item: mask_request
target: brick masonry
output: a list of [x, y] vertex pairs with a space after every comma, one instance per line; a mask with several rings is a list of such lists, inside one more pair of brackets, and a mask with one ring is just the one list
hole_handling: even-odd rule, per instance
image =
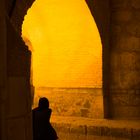
[[76, 140], [79, 136], [80, 140], [115, 140], [128, 140], [132, 139], [135, 140], [139, 140], [140, 138], [140, 121], [136, 120], [138, 121], [111, 120], [106, 120], [98, 119], [100, 120], [94, 119], [80, 118], [72, 117], [74, 118], [64, 117], [58, 117], [54, 116], [51, 121], [53, 125], [57, 132], [60, 139], [64, 139], [69, 140], [71, 136], [74, 140]]
[[140, 116], [139, 106], [140, 104], [140, 97], [138, 93], [139, 93], [140, 87], [140, 62], [139, 64], [140, 56], [140, 19], [138, 15], [140, 14], [140, 1], [136, 0], [112, 0], [111, 3], [111, 38], [110, 45], [111, 43], [110, 50], [111, 50], [110, 57], [111, 72], [110, 87], [110, 101], [111, 111], [112, 117], [117, 118], [139, 118]]
[[[110, 68], [109, 71], [110, 72], [107, 76], [110, 74], [110, 78], [105, 77], [110, 83], [109, 88], [110, 86], [110, 98], [111, 102], [110, 107], [111, 111], [110, 114], [115, 118], [121, 118], [128, 119], [129, 117], [132, 119], [136, 117], [138, 119], [140, 118], [139, 105], [139, 96], [140, 90], [139, 86], [140, 82], [140, 74], [139, 70], [140, 66], [139, 60], [140, 44], [140, 20], [139, 16], [140, 10], [140, 0], [111, 0], [110, 2], [111, 10], [109, 7], [110, 13], [111, 22], [109, 25], [111, 33], [110, 37], [110, 50], [108, 54], [110, 58], [109, 60], [111, 67], [107, 66]], [[27, 137], [29, 131], [31, 136], [31, 128], [28, 126], [31, 121], [30, 117], [27, 122], [26, 119], [27, 113], [25, 116], [18, 118], [9, 118], [8, 120], [3, 111], [3, 105], [0, 106], [2, 112], [0, 118], [1, 119], [0, 124], [0, 138], [2, 134], [5, 139], [14, 139], [12, 140], [20, 139], [25, 139], [30, 140], [32, 136]], [[128, 137], [133, 135], [133, 139], [138, 140], [140, 139], [140, 131], [137, 129], [129, 129], [120, 131], [118, 128], [114, 128], [110, 129], [106, 128], [100, 129], [103, 127], [93, 127], [87, 128], [86, 126], [74, 127], [70, 128], [69, 125], [66, 130], [78, 133], [83, 133], [85, 139], [85, 134], [95, 134], [93, 133], [102, 134], [111, 134], [116, 136], [120, 136], [122, 135]], [[23, 18], [31, 4], [26, 1], [16, 1], [16, 5], [12, 14], [11, 20], [16, 30], [21, 34], [21, 27]], [[5, 55], [6, 45], [6, 27], [5, 22], [6, 14], [2, 11], [0, 15], [1, 20], [0, 23], [2, 32], [0, 32], [1, 38], [1, 46], [5, 46], [1, 49], [1, 69], [0, 71], [1, 77], [5, 76], [6, 70], [2, 68], [5, 67], [6, 61]], [[84, 102], [90, 99], [91, 93], [87, 93], [88, 98], [85, 98], [84, 94], [80, 93], [79, 95], [70, 97], [75, 101], [74, 97], [82, 98], [82, 105], [80, 109], [87, 107], [90, 111], [89, 103]], [[0, 85], [3, 86], [0, 90], [1, 92], [1, 99], [5, 98], [6, 89], [4, 84], [4, 78], [1, 78]], [[59, 101], [63, 101], [64, 97], [70, 93], [64, 94], [60, 93], [62, 99]], [[97, 18], [101, 15], [100, 11], [96, 16]], [[78, 114], [80, 117], [82, 113], [79, 110]], [[76, 138], [81, 140], [81, 139], [76, 134]], [[109, 32], [106, 32], [105, 36], [108, 36]], [[18, 102], [14, 100], [13, 100], [17, 106]], [[4, 0], [1, 7], [3, 10], [3, 4], [5, 1]], [[104, 22], [97, 21], [100, 22], [100, 26]], [[8, 3], [12, 2], [14, 1], [6, 1]], [[5, 119], [7, 119], [7, 125], [5, 122]], [[105, 13], [106, 13], [106, 10], [101, 11]], [[92, 9], [96, 11], [96, 7]], [[22, 127], [26, 127], [26, 133], [24, 128]], [[63, 130], [67, 127], [63, 127], [62, 126]], [[103, 20], [103, 21], [107, 22], [109, 21]], [[49, 98], [52, 104], [51, 98]], [[75, 102], [74, 105], [78, 105]], [[9, 123], [8, 129], [6, 129]], [[95, 5], [98, 9], [99, 7]], [[1, 100], [4, 102], [5, 102], [5, 100]], [[94, 98], [91, 99], [94, 101]], [[11, 32], [7, 32], [7, 34]], [[10, 37], [13, 35], [12, 33]], [[28, 98], [25, 102], [27, 102]], [[73, 94], [76, 95], [76, 93]]]
[[19, 140], [17, 139], [25, 140], [30, 139], [32, 138], [31, 111], [31, 103], [30, 82], [30, 62], [31, 54], [27, 47], [16, 30], [15, 30], [10, 21], [8, 17], [7, 17], [6, 21], [7, 41], [7, 49], [6, 47], [7, 55], [6, 53], [7, 59], [7, 67], [6, 71], [7, 73], [7, 77], [6, 81], [7, 87], [6, 89], [7, 93], [5, 107], [6, 112], [5, 115], [5, 123], [6, 139], [8, 140], [12, 139], [13, 140]]
[[104, 117], [103, 100], [102, 89], [86, 88], [36, 88], [35, 91], [35, 95], [34, 106], [37, 106], [38, 101], [40, 97], [46, 97], [49, 99], [51, 107], [53, 111], [53, 115], [66, 116], [86, 117], [93, 118], [102, 118]]

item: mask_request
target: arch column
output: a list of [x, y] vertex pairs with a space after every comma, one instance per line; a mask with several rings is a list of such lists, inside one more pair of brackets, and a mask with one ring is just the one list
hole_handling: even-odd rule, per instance
[[111, 56], [110, 59], [111, 69], [110, 76], [111, 74], [110, 87], [110, 103], [111, 109], [110, 107], [111, 114], [113, 118], [124, 119], [135, 119], [135, 118], [139, 119], [140, 117], [140, 108], [139, 110], [140, 102], [140, 49], [140, 19], [138, 15], [140, 14], [140, 1], [136, 0], [123, 0], [125, 1], [117, 0], [111, 0], [111, 39], [110, 46], [111, 44], [110, 52]]
[[31, 140], [32, 138], [31, 117], [31, 101], [30, 80], [30, 62], [31, 54], [29, 50], [28, 50], [20, 36], [15, 30], [9, 19], [7, 18], [6, 22], [7, 32], [7, 37], [6, 35], [7, 41], [7, 88], [7, 92], [8, 96], [6, 102], [6, 118], [7, 126], [6, 130], [7, 136], [7, 140], [11, 140], [9, 139], [16, 140]]
[[103, 52], [102, 60], [103, 64], [103, 95], [104, 113], [104, 117], [107, 118], [110, 116], [109, 105], [109, 91], [110, 73], [110, 61], [109, 63], [110, 55], [110, 43], [109, 45], [110, 37], [110, 5], [109, 0], [103, 1], [105, 0], [86, 0], [87, 4], [88, 5], [92, 15], [94, 18], [99, 31], [102, 43], [103, 49], [102, 48]]
[[6, 49], [7, 51], [6, 40], [6, 18], [5, 14], [6, 16], [5, 5], [5, 0], [0, 0], [0, 10], [1, 8], [0, 16], [0, 139], [5, 140], [6, 140], [6, 108], [5, 108], [7, 96], [7, 74], [6, 76], [7, 69], [6, 71], [7, 63], [6, 65], [7, 60]]
[[7, 12], [5, 6], [5, 0], [0, 0], [0, 10], [1, 8], [0, 17], [0, 139], [3, 140], [30, 140], [32, 139], [31, 116], [31, 107], [30, 102], [31, 104], [30, 91], [30, 53], [22, 40], [20, 36], [15, 30], [10, 21], [8, 18]]

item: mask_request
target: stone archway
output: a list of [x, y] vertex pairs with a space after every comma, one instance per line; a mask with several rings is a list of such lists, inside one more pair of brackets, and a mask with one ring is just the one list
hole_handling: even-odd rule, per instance
[[[1, 131], [2, 135], [1, 136], [3, 140], [8, 139], [21, 139], [21, 135], [23, 140], [26, 139], [31, 139], [31, 119], [30, 92], [30, 82], [29, 84], [30, 76], [30, 53], [29, 51], [23, 42], [20, 37], [21, 33], [21, 28], [24, 17], [28, 9], [31, 5], [33, 1], [27, 1], [29, 2], [21, 1], [11, 1], [11, 3], [6, 3], [6, 8], [8, 9], [3, 9], [4, 14], [5, 15], [0, 17], [3, 18], [3, 22], [2, 26], [4, 35], [5, 35], [2, 42], [3, 42], [4, 50], [0, 51], [2, 54], [1, 56], [5, 63], [1, 63], [5, 65], [3, 68], [3, 65], [0, 66], [3, 71], [1, 71], [2, 78], [4, 75], [4, 79], [1, 82], [2, 87], [5, 89], [1, 89], [3, 95], [2, 98], [4, 104], [1, 106], [4, 111], [2, 115], [1, 122]], [[99, 29], [100, 33], [105, 31], [102, 31], [102, 27], [106, 32], [106, 25], [105, 27], [101, 26], [101, 29]], [[103, 14], [102, 8], [99, 3], [99, 6]], [[4, 1], [2, 6], [5, 7], [5, 3]], [[102, 39], [102, 40], [106, 41], [108, 39], [104, 38], [106, 39]], [[7, 68], [8, 70], [8, 75], [6, 72], [5, 74]], [[22, 96], [19, 95], [20, 91], [22, 94]], [[20, 101], [24, 102], [20, 105]], [[8, 45], [5, 43], [8, 42]], [[5, 51], [8, 50], [8, 53]], [[8, 114], [5, 112], [8, 111]], [[95, 21], [97, 20], [95, 17]], [[103, 46], [105, 46], [104, 44], [103, 42]], [[8, 56], [8, 59], [6, 57]], [[6, 61], [8, 60], [8, 63]], [[5, 16], [6, 13], [6, 18]], [[22, 46], [21, 48], [19, 47]], [[101, 37], [102, 38], [102, 34]]]
[[[33, 53], [34, 61], [34, 75], [38, 75], [34, 78], [35, 80], [35, 104], [37, 105], [38, 98], [41, 96], [46, 96], [50, 100], [53, 110], [53, 114], [57, 115], [70, 116], [97, 118], [104, 118], [102, 83], [102, 49], [100, 37], [94, 20], [85, 2], [83, 1], [77, 1], [75, 5], [67, 2], [61, 2], [64, 4], [55, 4], [48, 1], [44, 5], [49, 5], [40, 8], [42, 1], [36, 1], [33, 6], [29, 10], [22, 27], [22, 32], [23, 36], [29, 37], [33, 45], [34, 49]], [[43, 22], [38, 21], [38, 12], [35, 11], [40, 11], [39, 13]], [[44, 88], [38, 88], [38, 86], [42, 86]], [[65, 12], [60, 9], [66, 9]], [[70, 8], [66, 8], [67, 4]], [[70, 9], [74, 9], [71, 12]], [[74, 17], [74, 11], [76, 17]], [[55, 6], [55, 9], [52, 7]], [[65, 28], [67, 27], [71, 29]], [[61, 54], [59, 57], [59, 53]], [[66, 12], [68, 15], [67, 17]], [[76, 37], [75, 35], [76, 30]]]
[[[140, 112], [139, 108], [140, 102], [140, 90], [139, 86], [140, 80], [140, 75], [139, 71], [140, 67], [139, 62], [139, 39], [140, 35], [139, 26], [139, 20], [140, 2], [136, 0], [123, 1], [112, 0], [104, 2], [104, 0], [98, 1], [86, 0], [89, 6], [97, 24], [101, 36], [103, 47], [103, 70], [104, 76], [103, 80], [104, 84], [104, 97], [105, 117], [108, 108], [107, 101], [110, 101], [111, 106], [109, 114], [114, 118], [133, 119], [135, 118], [140, 119]], [[0, 93], [0, 133], [0, 137], [2, 140], [13, 139], [21, 139], [22, 134], [22, 140], [31, 140], [31, 127], [27, 124], [30, 124], [31, 120], [30, 115], [31, 117], [30, 98], [27, 93], [22, 101], [24, 102], [21, 106], [26, 110], [22, 111], [18, 108], [14, 108], [14, 106], [20, 105], [19, 102], [21, 100], [21, 96], [18, 96], [18, 98], [13, 98], [11, 93], [15, 93], [17, 94], [27, 86], [26, 90], [30, 93], [29, 86], [30, 86], [29, 82], [30, 56], [30, 52], [26, 49], [20, 49], [14, 46], [23, 46], [25, 47], [23, 42], [20, 37], [21, 35], [21, 28], [24, 17], [28, 9], [32, 4], [34, 0], [22, 1], [11, 0], [10, 2], [3, 0], [1, 0], [0, 26], [1, 30], [0, 35], [0, 41], [1, 45], [0, 50]], [[12, 63], [7, 62], [8, 58], [10, 61], [15, 59], [17, 63], [23, 63], [27, 66], [26, 69], [18, 68], [26, 71], [25, 72], [13, 73], [16, 71], [11, 71], [9, 65], [13, 66]], [[25, 58], [27, 63], [24, 63], [26, 61], [22, 61], [14, 56], [19, 55]], [[9, 42], [9, 48], [7, 44], [11, 37], [13, 37], [12, 43]], [[11, 114], [7, 114], [9, 109], [11, 109], [12, 107]], [[13, 53], [9, 56], [7, 50]], [[9, 100], [13, 106], [10, 107]], [[111, 30], [111, 34], [109, 31], [109, 25]], [[17, 51], [12, 52], [13, 48]], [[16, 76], [14, 77], [9, 78], [9, 76]], [[6, 72], [9, 68], [9, 73]], [[109, 91], [111, 94], [108, 96]], [[19, 88], [17, 88], [17, 84]]]
[[[122, 94], [124, 99], [122, 100], [127, 100], [127, 97], [136, 96], [133, 94], [128, 95], [127, 96], [128, 92], [124, 92], [124, 89], [129, 90], [130, 85], [132, 90], [135, 92], [139, 92], [139, 86], [138, 88], [139, 79], [137, 79], [137, 75], [139, 74], [136, 67], [135, 66], [135, 62], [131, 65], [135, 67], [132, 71], [128, 64], [125, 65], [129, 66], [124, 68], [122, 67], [116, 68], [116, 66], [119, 62], [121, 56], [117, 53], [118, 49], [115, 48], [117, 42], [119, 47], [123, 45], [121, 44], [125, 44], [119, 37], [119, 33], [121, 33], [123, 37], [127, 37], [127, 38], [131, 37], [132, 40], [130, 44], [130, 48], [122, 50], [121, 51], [122, 54], [125, 54], [123, 57], [131, 59], [133, 55], [131, 55], [124, 53], [127, 51], [131, 51], [131, 49], [133, 42], [137, 42], [137, 37], [139, 37], [139, 31], [137, 34], [137, 29], [138, 29], [137, 25], [139, 24], [139, 20], [137, 17], [137, 13], [139, 10], [139, 2], [137, 1], [131, 1], [128, 5], [125, 0], [122, 4], [120, 1], [112, 1], [114, 0], [104, 2], [103, 0], [99, 1], [94, 0], [86, 0], [87, 3], [94, 17], [100, 33], [103, 46], [103, 80], [104, 98], [105, 116], [108, 114], [112, 114], [111, 116], [115, 118], [119, 112], [120, 116], [120, 118], [127, 116], [124, 112], [119, 105], [119, 98], [117, 97], [122, 97], [121, 93]], [[8, 6], [10, 10], [11, 8], [11, 4], [13, 8], [14, 7], [12, 11], [12, 14], [10, 14], [10, 18], [16, 30], [21, 34], [21, 27], [23, 20], [28, 8], [30, 7], [33, 2], [33, 1], [24, 2], [22, 3], [17, 1], [16, 3], [10, 4]], [[124, 103], [126, 104], [122, 107], [127, 109], [131, 106], [133, 106], [133, 111], [129, 114], [127, 115], [131, 118], [138, 116], [139, 116], [139, 113], [136, 113], [137, 108], [138, 110], [138, 105], [128, 101], [130, 103]], [[134, 77], [129, 78], [127, 83], [121, 79], [121, 80], [117, 77], [121, 77], [121, 73], [125, 73], [125, 78], [130, 75], [127, 73], [131, 73]], [[112, 105], [111, 105], [114, 110], [109, 108], [107, 104], [108, 99]], [[137, 54], [138, 50], [134, 49], [136, 53], [133, 54], [136, 54], [134, 58], [137, 63]], [[125, 16], [120, 17], [120, 13], [121, 13]], [[134, 79], [135, 83], [133, 83], [131, 79]], [[124, 26], [127, 22], [128, 26]], [[109, 110], [113, 110], [110, 113]], [[136, 47], [137, 45], [139, 43], [136, 43]], [[127, 12], [125, 11], [127, 8]], [[115, 91], [114, 93], [114, 89], [115, 87]], [[109, 92], [111, 93], [109, 96]], [[127, 13], [127, 18], [126, 16]]]
[[[87, 1], [87, 2], [94, 17], [100, 33], [103, 46], [103, 57], [107, 58], [103, 60], [103, 74], [107, 72], [108, 72], [109, 67], [108, 69], [107, 65], [108, 67], [108, 46], [108, 36], [106, 36], [106, 32], [108, 32], [109, 20], [109, 11], [107, 10], [108, 8], [108, 3], [105, 4], [107, 5], [102, 5], [103, 1], [101, 2], [95, 2], [95, 5], [93, 5], [92, 1]], [[33, 1], [26, 3], [21, 4], [21, 2], [16, 2], [12, 12], [10, 15], [11, 15], [10, 19], [15, 28], [20, 35], [21, 33], [21, 28], [24, 17], [28, 9]], [[106, 101], [106, 92], [105, 92], [108, 88], [108, 84], [106, 80], [105, 82], [105, 77], [103, 77], [103, 86], [104, 92], [103, 90], [105, 96], [103, 96], [105, 101]], [[106, 103], [106, 102], [104, 102], [105, 107], [104, 105], [105, 110], [103, 111], [102, 109], [102, 117], [100, 118], [103, 118], [107, 115], [105, 105], [107, 108]], [[25, 127], [29, 127], [27, 124]], [[105, 47], [106, 49], [104, 49]], [[16, 132], [16, 129], [15, 130]]]
[[[17, 117], [14, 120], [11, 116], [10, 119], [8, 122], [8, 136], [11, 136], [12, 139], [20, 138], [22, 136], [18, 135], [15, 135], [17, 130], [18, 129], [19, 134], [25, 135], [23, 136], [23, 140], [26, 139], [30, 139], [31, 137], [30, 133], [28, 132], [32, 132], [30, 130], [30, 126], [28, 122], [30, 121], [30, 116], [29, 114], [24, 118], [23, 116]], [[20, 36], [21, 32], [21, 28], [24, 17], [28, 9], [33, 1], [28, 2], [30, 3], [25, 3], [21, 4], [20, 0], [18, 3], [18, 1], [14, 3], [13, 3], [12, 7], [14, 7], [10, 14], [10, 20], [12, 24]], [[108, 16], [106, 17], [104, 21], [106, 23], [101, 23], [103, 22], [102, 19], [103, 17], [93, 15], [94, 16], [100, 33], [103, 46], [103, 48], [107, 46], [108, 46], [108, 37], [106, 36], [106, 32], [108, 32]], [[96, 5], [102, 12], [102, 14], [105, 14], [104, 10], [106, 10], [106, 15], [108, 15], [108, 11], [106, 9], [109, 7], [105, 5], [102, 5], [102, 3], [97, 3], [97, 5]], [[96, 15], [96, 14], [98, 15], [99, 13], [98, 8], [92, 9], [92, 6], [90, 6], [92, 14], [94, 13]], [[105, 90], [103, 91], [106, 91], [108, 86], [107, 82], [103, 81], [104, 82], [104, 86], [103, 84]], [[107, 55], [108, 51], [105, 50], [107, 49], [103, 49], [103, 55]], [[102, 66], [104, 67], [103, 73], [107, 72], [108, 71], [108, 67], [105, 71], [105, 67], [106, 65]], [[11, 99], [9, 100], [13, 100], [16, 104], [18, 99], [19, 98], [15, 99], [9, 98]], [[30, 108], [28, 105], [30, 104], [24, 104], [26, 105], [22, 107], [24, 107], [27, 105], [29, 110], [28, 110], [30, 113]], [[106, 63], [107, 64], [108, 62], [109, 61], [104, 59], [103, 58], [103, 62], [105, 60], [104, 64]], [[30, 103], [30, 98], [28, 95], [25, 97], [28, 97], [28, 100]], [[106, 116], [104, 111], [104, 116], [102, 113], [102, 117]], [[29, 80], [29, 75], [27, 75], [27, 79]], [[25, 98], [24, 103], [27, 102], [27, 98], [26, 100]], [[17, 111], [18, 115], [15, 116], [19, 116], [20, 113], [18, 112]], [[19, 121], [23, 122], [20, 125]], [[11, 132], [11, 130], [13, 127], [13, 132]], [[25, 88], [25, 86], [24, 86], [20, 88]], [[91, 3], [88, 5], [92, 5], [93, 4]], [[23, 114], [25, 115], [26, 110]], [[28, 67], [29, 69], [29, 65], [25, 67]], [[12, 80], [11, 83], [13, 83]], [[21, 129], [18, 128], [23, 128]], [[103, 79], [105, 79], [104, 77]], [[23, 126], [24, 124], [24, 128]], [[29, 63], [29, 60], [28, 61]], [[19, 85], [19, 82], [18, 83]]]
[[[107, 80], [109, 76], [108, 73], [110, 72], [108, 72], [110, 68], [109, 59], [109, 42], [110, 36], [109, 32], [110, 20], [110, 4], [109, 0], [105, 1], [107, 2], [105, 4], [103, 0], [100, 1], [92, 0], [86, 0], [87, 3], [94, 18], [100, 34], [103, 47], [103, 86], [105, 90], [104, 89], [105, 94], [108, 93], [109, 80]], [[16, 2], [14, 6], [12, 7], [14, 7], [11, 15], [11, 19], [12, 23], [18, 32], [21, 34], [22, 22], [23, 24], [24, 16], [26, 15], [27, 11], [31, 6], [34, 1], [35, 0], [31, 0], [27, 3], [26, 2], [20, 3], [22, 2]]]
[[[21, 28], [24, 17], [28, 9], [31, 5], [33, 1], [23, 2], [25, 1], [15, 1], [11, 1], [11, 3], [6, 3], [7, 5], [6, 4], [7, 9], [5, 11], [8, 16], [5, 27], [5, 33], [9, 35], [5, 37], [8, 43], [7, 47], [5, 43], [5, 47], [8, 51], [8, 65], [7, 66], [9, 70], [8, 76], [7, 74], [5, 74], [6, 84], [7, 88], [6, 86], [7, 91], [2, 91], [4, 92], [3, 93], [7, 92], [7, 96], [4, 97], [5, 102], [3, 110], [5, 110], [5, 114], [3, 113], [2, 125], [1, 126], [3, 131], [1, 136], [3, 140], [6, 139], [22, 139], [31, 139], [31, 121], [30, 94], [30, 84], [29, 82], [30, 78], [30, 74], [29, 70], [30, 66], [30, 53], [25, 46], [20, 37], [21, 33]], [[15, 66], [13, 64], [17, 64], [19, 69], [15, 70], [16, 66], [12, 67]], [[102, 25], [100, 30], [99, 28], [100, 34], [103, 32], [102, 29]], [[19, 94], [20, 90], [22, 91], [22, 95]], [[18, 60], [16, 56], [17, 55], [19, 56]], [[10, 112], [7, 115], [6, 111]], [[102, 43], [105, 39], [102, 39]], [[22, 46], [22, 50], [21, 50], [20, 46]], [[22, 64], [22, 67], [19, 65]], [[103, 46], [105, 46], [104, 44], [103, 42]], [[96, 22], [96, 17], [95, 20]], [[12, 36], [13, 38], [10, 37]], [[5, 72], [5, 67], [4, 70]]]

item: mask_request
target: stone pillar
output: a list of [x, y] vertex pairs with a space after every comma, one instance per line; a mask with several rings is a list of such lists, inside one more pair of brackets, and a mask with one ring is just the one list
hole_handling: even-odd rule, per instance
[[20, 35], [22, 31], [22, 26], [24, 18], [24, 17], [27, 13], [27, 11], [32, 5], [35, 0], [26, 0], [20, 1], [22, 0], [16, 0], [15, 5], [11, 14], [10, 19], [11, 20], [13, 25], [15, 28], [17, 32], [19, 32]]
[[1, 8], [0, 17], [0, 140], [30, 140], [32, 139], [31, 116], [31, 107], [30, 102], [31, 104], [30, 91], [30, 53], [21, 39], [21, 37], [16, 33], [9, 20], [8, 17], [7, 12], [6, 14], [5, 0], [0, 0], [0, 10]]
[[136, 119], [134, 118], [140, 119], [140, 1], [138, 0], [111, 0], [111, 27], [110, 25], [111, 33], [111, 40], [110, 57], [111, 71], [110, 76], [111, 74], [110, 89], [110, 108], [111, 114], [113, 118], [124, 119]]
[[7, 81], [6, 68], [7, 67], [6, 64], [6, 29], [5, 12], [5, 0], [0, 0], [0, 10], [1, 8], [0, 17], [0, 139], [2, 140], [6, 140], [6, 133], [5, 128], [6, 124], [5, 117], [6, 119], [5, 109], [6, 97], [7, 93], [6, 91], [7, 87], [6, 82]]
[[109, 40], [110, 22], [110, 9], [109, 0], [103, 1], [105, 0], [86, 0], [87, 4], [88, 5], [92, 15], [95, 20], [97, 26], [99, 31], [102, 43], [103, 51], [103, 60], [102, 58], [103, 64], [103, 96], [104, 112], [104, 116], [106, 119], [109, 115], [109, 111], [108, 109], [109, 103], [108, 105], [109, 100], [108, 98], [109, 92], [109, 87], [110, 67], [109, 59], [110, 57], [109, 51], [110, 49]]
[[9, 19], [7, 18], [6, 22], [7, 24], [7, 90], [8, 96], [6, 104], [6, 108], [7, 134], [7, 140], [31, 140], [32, 138], [31, 116], [31, 101], [30, 80], [30, 66], [31, 54], [27, 47], [24, 43], [19, 34], [16, 32]]

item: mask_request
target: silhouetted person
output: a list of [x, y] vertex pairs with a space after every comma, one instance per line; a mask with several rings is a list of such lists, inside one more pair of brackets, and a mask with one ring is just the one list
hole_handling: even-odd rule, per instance
[[33, 117], [33, 140], [54, 140], [58, 139], [56, 132], [52, 126], [50, 122], [50, 118], [52, 110], [49, 107], [49, 102], [47, 98], [43, 97], [44, 98], [40, 98], [39, 102], [39, 106], [37, 108], [33, 109], [32, 113]]

